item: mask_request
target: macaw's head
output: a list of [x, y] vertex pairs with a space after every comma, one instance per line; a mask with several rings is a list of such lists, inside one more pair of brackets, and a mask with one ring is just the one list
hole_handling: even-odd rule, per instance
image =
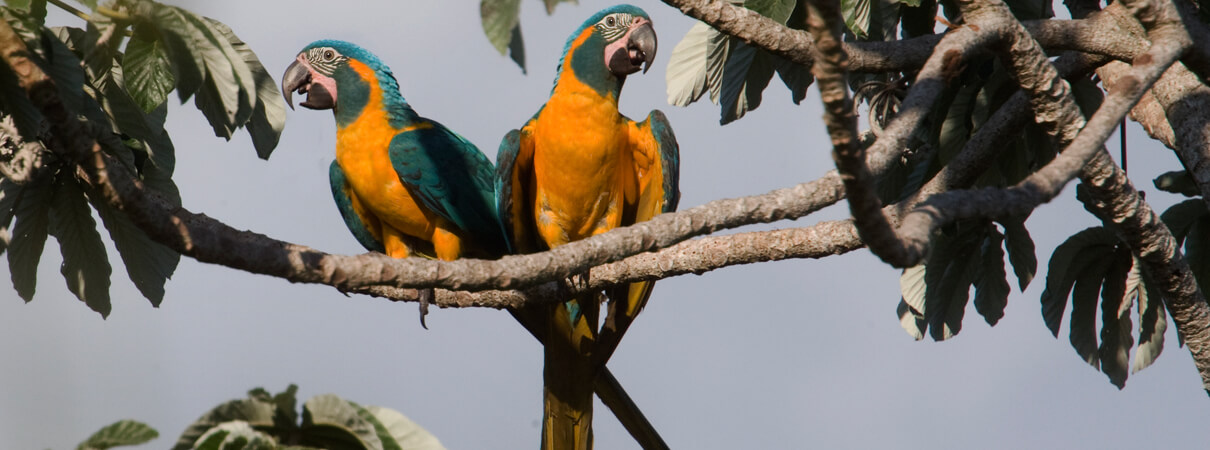
[[296, 92], [307, 96], [299, 105], [311, 109], [333, 109], [340, 125], [356, 118], [368, 102], [372, 84], [376, 84], [382, 91], [384, 106], [390, 111], [407, 109], [406, 103], [399, 94], [398, 84], [389, 68], [370, 52], [352, 43], [335, 40], [321, 40], [312, 43], [299, 52], [294, 61], [287, 69], [282, 78], [282, 92], [288, 105], [293, 108], [292, 95]]
[[[657, 48], [657, 38], [650, 18], [642, 9], [631, 5], [617, 5], [598, 12], [582, 24], [569, 38], [563, 57], [565, 61], [570, 57], [570, 66], [576, 77], [599, 91], [619, 90], [626, 76], [642, 70], [646, 72], [654, 59]], [[561, 60], [559, 69], [561, 77], [564, 64]]]

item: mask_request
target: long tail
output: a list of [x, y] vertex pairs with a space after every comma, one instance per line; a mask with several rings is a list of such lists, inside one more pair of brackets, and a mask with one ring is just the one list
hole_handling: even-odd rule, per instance
[[[600, 366], [593, 387], [596, 394], [630, 434], [644, 450], [665, 450], [669, 448], [657, 431], [607, 367]], [[548, 313], [544, 306], [522, 310], [509, 310], [510, 314], [541, 343], [545, 343], [547, 326], [541, 324]]]
[[597, 333], [596, 328], [599, 316], [599, 304], [593, 296], [570, 301], [566, 303], [547, 306], [548, 339], [544, 343], [544, 409], [542, 450], [587, 450], [593, 448], [592, 421], [593, 406], [592, 395], [597, 372], [592, 355]]
[[651, 295], [655, 281], [644, 281], [614, 287], [608, 290], [609, 302], [607, 316], [605, 322], [601, 328], [599, 339], [594, 354], [595, 362], [598, 367], [603, 367], [616, 349], [625, 333], [646, 304]]

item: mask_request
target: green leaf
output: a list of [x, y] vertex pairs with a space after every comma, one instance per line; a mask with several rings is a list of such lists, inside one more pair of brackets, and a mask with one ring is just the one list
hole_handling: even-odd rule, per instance
[[11, 278], [18, 295], [27, 302], [32, 301], [36, 288], [36, 279], [37, 269], [48, 233], [49, 217], [51, 198], [54, 192], [52, 183], [45, 181], [25, 185], [20, 198], [15, 207], [15, 224], [12, 231], [11, 241], [7, 252]]
[[1004, 251], [1002, 247], [1005, 237], [996, 230], [994, 226], [989, 226], [987, 236], [980, 247], [979, 261], [974, 282], [976, 290], [974, 304], [977, 312], [984, 317], [987, 323], [993, 327], [1003, 317], [1010, 290], [1004, 265]]
[[208, 20], [182, 9], [164, 5], [139, 3], [132, 10], [132, 14], [146, 23], [153, 24], [164, 42], [177, 82], [177, 91], [182, 102], [194, 96], [195, 104], [209, 121], [217, 136], [229, 139], [234, 130], [245, 123], [255, 110], [253, 95], [256, 91], [256, 82], [251, 70], [243, 58]]
[[349, 402], [334, 395], [327, 394], [313, 397], [304, 403], [302, 429], [306, 440], [304, 444], [327, 448], [362, 448], [370, 450], [380, 450], [384, 448], [373, 425], [362, 418], [358, 413], [358, 409]]
[[987, 226], [973, 225], [969, 222], [958, 223], [960, 230], [950, 237], [944, 234], [935, 237], [926, 267], [926, 304], [924, 312], [929, 324], [930, 336], [937, 341], [947, 340], [960, 332], [966, 305], [970, 298], [970, 288], [975, 279], [979, 244], [984, 238]]
[[859, 39], [865, 39], [869, 36], [869, 32], [871, 19], [871, 5], [876, 0], [841, 0], [840, 4], [846, 27], [851, 32]]
[[[374, 424], [381, 438], [384, 434], [397, 444], [399, 448], [410, 450], [444, 450], [445, 448], [436, 437], [401, 413], [392, 409], [378, 406], [370, 406], [360, 409], [359, 413], [363, 410], [369, 413], [371, 417], [362, 416]], [[384, 437], [383, 442], [388, 443], [388, 439]]]
[[130, 95], [144, 112], [150, 112], [164, 102], [176, 83], [164, 44], [156, 36], [153, 28], [146, 26], [137, 26], [127, 46], [123, 62], [123, 68], [126, 74], [126, 87]]
[[736, 38], [729, 38], [729, 55], [723, 69], [721, 88], [718, 100], [721, 108], [720, 124], [726, 124], [743, 117], [747, 112], [756, 109], [762, 100], [761, 93], [768, 84], [774, 73], [773, 61], [767, 53]]
[[[511, 49], [512, 58], [524, 72], [526, 70], [519, 21], [520, 0], [481, 0], [480, 5], [481, 24], [485, 34], [497, 51], [503, 55]], [[522, 49], [518, 53], [517, 49]]]
[[277, 442], [270, 436], [255, 430], [249, 423], [241, 421], [232, 421], [217, 425], [198, 438], [194, 448], [198, 450], [271, 450], [277, 448]]
[[1111, 231], [1103, 227], [1093, 227], [1078, 232], [1056, 248], [1049, 261], [1045, 287], [1041, 299], [1043, 317], [1046, 325], [1053, 335], [1057, 337], [1068, 298], [1079, 275], [1087, 266], [1109, 254], [1118, 242], [1117, 236]]
[[274, 410], [274, 405], [268, 402], [251, 399], [230, 400], [218, 406], [203, 415], [192, 423], [182, 434], [172, 450], [191, 450], [196, 442], [200, 442], [200, 438], [213, 428], [217, 427], [224, 423], [235, 421], [246, 422], [249, 426], [269, 428], [273, 426]]
[[83, 92], [76, 87], [83, 85], [85, 80], [85, 74], [80, 61], [66, 44], [62, 41], [50, 30], [43, 30], [40, 35], [48, 53], [46, 59], [39, 58], [35, 59], [50, 77], [54, 80], [64, 106], [71, 111], [80, 112], [83, 108]]
[[797, 105], [805, 98], [809, 87], [814, 82], [814, 77], [810, 70], [803, 66], [789, 61], [774, 55], [769, 55], [773, 59], [776, 72], [787, 88], [791, 91], [793, 103]]
[[62, 174], [56, 184], [49, 214], [49, 233], [57, 239], [64, 262], [60, 268], [69, 289], [75, 296], [106, 318], [111, 310], [109, 292], [111, 269], [103, 242], [96, 230], [96, 225], [82, 191], [74, 178]]
[[1134, 281], [1136, 293], [1136, 301], [1140, 324], [1138, 342], [1131, 371], [1132, 374], [1144, 369], [1152, 364], [1162, 352], [1164, 343], [1164, 334], [1166, 330], [1166, 313], [1163, 303], [1161, 294], [1154, 288], [1154, 284], [1147, 281], [1148, 276], [1141, 272], [1137, 258], [1128, 279], [1128, 295]]
[[1094, 367], [1099, 368], [1099, 361], [1097, 356], [1096, 321], [1096, 310], [1098, 295], [1101, 289], [1102, 282], [1105, 278], [1112, 262], [1111, 253], [1107, 253], [1090, 261], [1080, 269], [1076, 277], [1071, 297], [1072, 308], [1069, 326], [1069, 340], [1073, 348], [1083, 360]]
[[1165, 212], [1161, 214], [1161, 219], [1169, 229], [1175, 238], [1178, 245], [1183, 242], [1190, 229], [1197, 220], [1204, 217], [1210, 217], [1210, 211], [1202, 199], [1189, 199], [1176, 204], [1168, 208]]
[[1184, 249], [1186, 259], [1192, 272], [1203, 292], [1210, 290], [1210, 216], [1203, 216], [1191, 226], [1185, 238]]
[[1037, 262], [1034, 243], [1025, 225], [1025, 218], [1004, 219], [1001, 223], [1005, 231], [1005, 247], [1015, 274], [1018, 280], [1019, 289], [1023, 292], [1032, 280], [1037, 271]]
[[796, 0], [747, 0], [742, 3], [743, 6], [775, 21], [782, 24], [786, 23], [794, 9], [796, 4]]
[[926, 273], [926, 264], [920, 264], [903, 270], [900, 279], [900, 284], [902, 297], [897, 309], [901, 324], [905, 331], [916, 340], [922, 340], [928, 325], [924, 315], [926, 286], [924, 278]]
[[140, 445], [158, 437], [158, 432], [146, 424], [132, 420], [122, 420], [102, 428], [77, 446], [77, 450], [104, 450], [114, 447]]
[[249, 68], [256, 83], [256, 99], [255, 108], [246, 125], [258, 155], [261, 159], [267, 159], [278, 143], [286, 118], [286, 106], [276, 83], [251, 48], [234, 34], [229, 27], [216, 21], [210, 20], [210, 24], [223, 35], [242, 58]]
[[1166, 172], [1158, 176], [1153, 182], [1156, 188], [1163, 191], [1180, 194], [1189, 197], [1196, 197], [1202, 195], [1191, 175], [1185, 170], [1173, 171]]
[[705, 23], [699, 22], [691, 28], [674, 49], [669, 61], [666, 73], [666, 84], [669, 103], [676, 106], [686, 106], [696, 101], [706, 92], [721, 84], [723, 63], [726, 59], [726, 52], [728, 48], [725, 44], [727, 37]]
[[13, 218], [15, 211], [15, 207], [22, 192], [22, 186], [12, 182], [5, 178], [0, 178], [0, 255], [5, 252], [10, 242], [10, 237], [8, 230]]
[[1102, 299], [1101, 303], [1102, 319], [1102, 326], [1100, 334], [1101, 343], [1097, 351], [1101, 371], [1106, 374], [1112, 384], [1120, 389], [1124, 387], [1128, 375], [1129, 359], [1129, 352], [1134, 343], [1132, 336], [1132, 326], [1130, 314], [1135, 296], [1128, 294], [1127, 289], [1134, 259], [1128, 248], [1123, 245], [1119, 247], [1112, 257], [1111, 265], [1106, 273], [1102, 286]]
[[1048, 19], [1054, 16], [1051, 0], [1009, 0], [1005, 1], [1015, 17], [1019, 20], [1033, 20]]

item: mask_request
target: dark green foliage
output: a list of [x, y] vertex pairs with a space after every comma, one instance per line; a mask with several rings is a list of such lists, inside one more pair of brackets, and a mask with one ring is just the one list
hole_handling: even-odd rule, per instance
[[975, 308], [988, 324], [993, 326], [1002, 318], [1010, 290], [1005, 269], [1004, 235], [989, 221], [961, 221], [935, 237], [926, 264], [904, 270], [900, 280], [903, 296], [898, 310], [902, 325], [915, 339], [921, 339], [927, 329], [934, 340], [945, 340], [959, 334], [972, 287], [975, 287]]
[[[1112, 231], [1103, 227], [1093, 227], [1078, 233], [1059, 246], [1051, 257], [1042, 299], [1043, 318], [1051, 331], [1057, 338], [1069, 296], [1072, 304], [1069, 325], [1069, 341], [1081, 359], [1102, 371], [1116, 387], [1123, 388], [1128, 377], [1129, 353], [1135, 342], [1130, 310], [1137, 304], [1139, 345], [1131, 371], [1136, 372], [1150, 365], [1162, 350], [1166, 319], [1159, 295], [1149, 285], [1129, 249]], [[1100, 312], [1099, 344], [1097, 325], [1098, 301]]]
[[86, 440], [78, 445], [76, 450], [104, 450], [115, 447], [139, 445], [159, 437], [158, 431], [143, 423], [131, 420], [122, 420], [100, 429]]
[[[790, 90], [795, 104], [805, 98], [806, 89], [813, 81], [813, 75], [803, 67], [791, 63], [766, 51], [752, 46], [737, 38], [727, 36], [700, 22], [686, 34], [674, 49], [668, 66], [667, 81], [668, 102], [674, 105], [686, 106], [700, 99], [706, 92], [710, 92], [710, 100], [721, 107], [720, 123], [727, 124], [742, 117], [749, 111], [757, 108], [762, 100], [762, 94], [776, 73]], [[743, 6], [793, 28], [802, 29], [802, 20], [795, 22], [792, 17], [801, 18], [803, 13], [793, 0], [759, 0], [744, 2]]]
[[108, 257], [87, 203], [76, 180], [67, 174], [61, 174], [55, 184], [49, 218], [49, 232], [58, 241], [63, 260], [60, 270], [71, 292], [104, 317], [108, 315], [111, 309], [109, 294], [111, 268], [108, 261]]
[[1180, 194], [1189, 197], [1193, 197], [1200, 196], [1200, 192], [1191, 175], [1185, 170], [1179, 171], [1170, 171], [1162, 174], [1152, 181], [1155, 187], [1163, 191]]
[[[9, 1], [0, 14], [17, 31], [31, 51], [31, 57], [55, 82], [64, 106], [84, 117], [102, 149], [169, 201], [179, 205], [179, 193], [172, 179], [176, 152], [165, 127], [167, 93], [175, 88], [183, 102], [192, 96], [220, 136], [227, 137], [238, 127], [247, 127], [259, 156], [266, 159], [277, 143], [285, 118], [285, 106], [274, 81], [253, 53], [227, 26], [181, 9], [145, 0], [121, 0], [112, 5], [117, 21], [96, 10], [83, 27], [44, 27], [46, 1]], [[115, 210], [73, 178], [74, 168], [46, 153], [38, 179], [24, 185], [0, 181], [0, 253], [8, 253], [14, 287], [23, 299], [31, 301], [36, 287], [36, 271], [48, 232], [58, 239], [63, 259], [61, 271], [71, 292], [104, 317], [110, 310], [109, 288], [111, 268], [91, 211], [95, 209], [120, 255], [135, 286], [157, 307], [164, 297], [164, 285], [177, 266], [181, 255], [149, 239], [125, 214]], [[0, 64], [0, 111], [11, 115], [24, 142], [45, 141], [49, 129], [40, 113], [30, 102], [7, 67]], [[83, 2], [92, 9], [96, 2]]]
[[443, 448], [436, 438], [396, 411], [379, 407], [366, 407], [330, 394], [316, 396], [304, 403], [301, 416], [297, 411], [296, 386], [290, 385], [285, 392], [272, 395], [261, 387], [249, 391], [248, 398], [233, 400], [222, 404], [202, 416], [185, 431], [173, 448], [179, 450], [198, 448], [229, 449], [266, 448], [303, 448], [400, 450], [405, 449], [436, 450]]
[[7, 252], [10, 271], [13, 285], [19, 296], [27, 302], [32, 301], [36, 285], [37, 266], [40, 260], [48, 233], [49, 213], [53, 191], [51, 180], [43, 180], [22, 187], [14, 211], [14, 224]]

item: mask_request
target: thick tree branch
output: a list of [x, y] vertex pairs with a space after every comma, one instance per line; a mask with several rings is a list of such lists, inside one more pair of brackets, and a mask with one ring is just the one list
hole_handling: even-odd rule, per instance
[[[706, 23], [724, 33], [766, 50], [787, 60], [811, 68], [820, 55], [809, 33], [790, 28], [743, 7], [724, 0], [662, 0], [667, 4], [678, 9], [684, 14]], [[1104, 55], [1122, 60], [1129, 60], [1125, 49], [1117, 45], [1123, 36], [1112, 20], [1043, 20], [1024, 23], [1034, 38], [1047, 50], [1067, 50]], [[849, 58], [849, 71], [877, 73], [895, 71], [913, 71], [922, 66], [932, 53], [943, 35], [929, 35], [910, 39], [878, 42], [850, 42], [841, 44]]]
[[[153, 239], [200, 261], [301, 282], [329, 284], [345, 291], [387, 284], [399, 288], [432, 286], [462, 290], [515, 289], [548, 283], [577, 272], [641, 252], [667, 246], [693, 236], [742, 225], [800, 217], [840, 200], [842, 191], [838, 177], [833, 173], [813, 182], [759, 196], [719, 201], [578, 242], [541, 254], [507, 257], [498, 261], [467, 260], [444, 262], [415, 259], [396, 260], [376, 253], [353, 256], [333, 255], [250, 232], [237, 230], [208, 217], [170, 204], [154, 191], [146, 189], [126, 168], [109, 157], [61, 104], [52, 82], [28, 59], [23, 43], [8, 29], [0, 37], [0, 48], [36, 105], [47, 115], [55, 135], [62, 137], [51, 146], [55, 152], [79, 163], [76, 174], [103, 200], [124, 212]], [[486, 297], [452, 296], [444, 305], [521, 306], [511, 300], [489, 303]], [[878, 155], [874, 167], [885, 167], [897, 160], [896, 154]], [[550, 284], [538, 289], [552, 289]]]

